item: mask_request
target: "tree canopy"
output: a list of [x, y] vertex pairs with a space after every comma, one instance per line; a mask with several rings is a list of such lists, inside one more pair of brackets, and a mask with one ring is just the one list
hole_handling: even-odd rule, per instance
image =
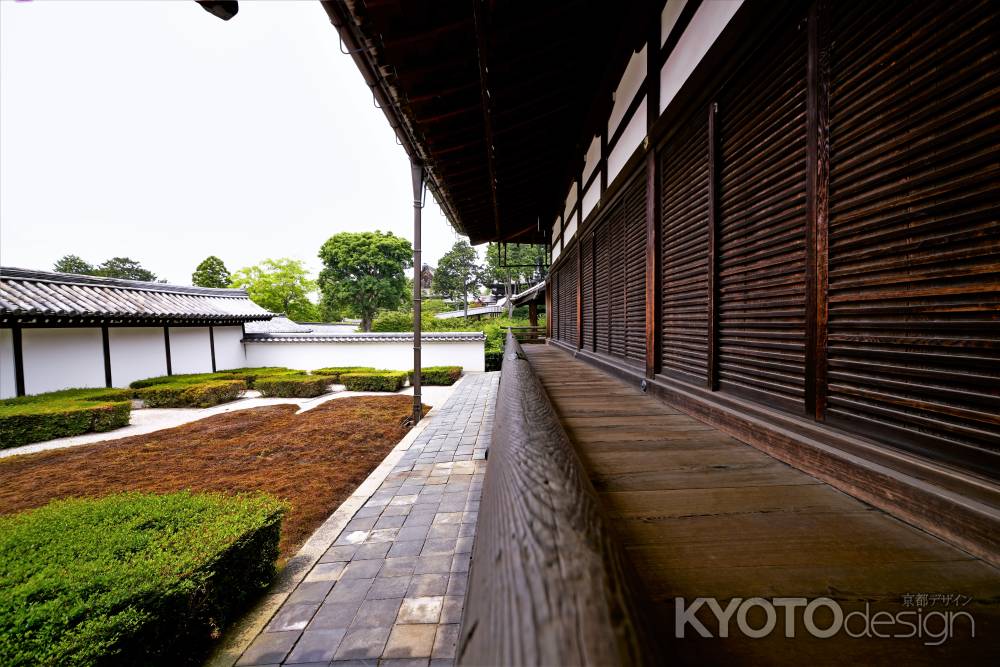
[[468, 306], [468, 293], [482, 284], [482, 268], [477, 264], [478, 258], [476, 251], [464, 239], [455, 243], [451, 249], [442, 256], [434, 273], [433, 280], [434, 292], [456, 300], [461, 299], [467, 312]]
[[216, 288], [222, 288], [229, 287], [231, 280], [231, 275], [223, 262], [219, 257], [213, 255], [208, 257], [197, 266], [195, 271], [192, 275], [192, 284], [196, 286]]
[[405, 270], [412, 267], [412, 244], [407, 240], [389, 233], [376, 232], [344, 232], [333, 235], [324, 243], [319, 252], [324, 267], [320, 274], [319, 282], [324, 298], [361, 318], [363, 331], [370, 331], [372, 321], [379, 310], [396, 310], [407, 297]]
[[308, 272], [301, 261], [287, 258], [280, 259], [267, 259], [256, 265], [242, 268], [232, 275], [232, 286], [245, 288], [251, 300], [263, 307], [276, 313], [283, 313], [292, 320], [301, 321], [314, 321], [319, 313], [317, 307], [307, 296], [316, 289], [316, 283], [308, 277]]
[[508, 279], [508, 265], [511, 281], [518, 283], [532, 283], [544, 277], [544, 273], [547, 261], [545, 247], [541, 245], [515, 244], [508, 244], [505, 260], [501, 265], [501, 255], [499, 245], [491, 242], [487, 248], [484, 266], [484, 282], [488, 284], [499, 283], [506, 283]]
[[114, 257], [107, 260], [95, 267], [78, 256], [70, 254], [59, 259], [54, 266], [55, 271], [75, 274], [152, 282], [157, 280], [157, 276], [152, 272], [142, 267], [139, 262], [127, 257]]

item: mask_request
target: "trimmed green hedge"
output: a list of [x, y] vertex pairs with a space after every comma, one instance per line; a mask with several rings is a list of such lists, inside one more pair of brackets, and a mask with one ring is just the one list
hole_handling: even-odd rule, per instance
[[[462, 371], [462, 367], [458, 366], [437, 366], [433, 367], [426, 367], [421, 369], [421, 383], [424, 385], [452, 385], [460, 378]], [[414, 370], [410, 370], [408, 374], [409, 382], [413, 383]]]
[[258, 378], [292, 374], [292, 375], [301, 374], [302, 371], [280, 367], [258, 367], [256, 368], [242, 368], [226, 370], [213, 373], [183, 374], [153, 377], [134, 381], [129, 386], [134, 389], [139, 389], [157, 386], [177, 386], [224, 380], [243, 380], [248, 388], [255, 388], [255, 382]]
[[378, 372], [355, 373], [346, 373], [340, 377], [347, 390], [356, 391], [395, 392], [400, 390], [405, 384], [407, 377], [407, 373], [403, 371], [376, 371]]
[[245, 381], [249, 389], [256, 389], [256, 381], [261, 378], [268, 378], [285, 375], [300, 375], [303, 371], [281, 367], [259, 367], [251, 368], [233, 369], [219, 372], [215, 375], [223, 376], [227, 376]]
[[310, 371], [314, 375], [330, 376], [332, 383], [340, 383], [342, 374], [353, 373], [366, 373], [377, 372], [377, 369], [370, 367], [329, 367]]
[[238, 379], [223, 379], [191, 384], [159, 384], [134, 390], [135, 397], [143, 400], [145, 407], [160, 408], [197, 407], [204, 408], [236, 400], [247, 388], [246, 382]]
[[0, 400], [0, 448], [7, 448], [91, 432], [105, 432], [129, 425], [131, 408], [130, 396], [128, 390], [100, 389], [68, 389], [60, 391]]
[[0, 519], [0, 664], [15, 667], [34, 665], [77, 666], [103, 664], [138, 665], [173, 665], [199, 662], [213, 635], [244, 611], [246, 603], [269, 584], [275, 573], [283, 505], [264, 495], [229, 496], [182, 492], [163, 495], [129, 493], [94, 499], [69, 499]]
[[278, 375], [280, 376], [258, 378], [255, 385], [256, 389], [265, 397], [306, 398], [319, 396], [329, 392], [329, 387], [334, 381], [328, 376], [290, 375]]

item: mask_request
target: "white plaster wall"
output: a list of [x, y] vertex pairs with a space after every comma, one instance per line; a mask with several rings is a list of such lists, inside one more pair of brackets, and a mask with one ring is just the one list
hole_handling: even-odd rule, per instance
[[201, 373], [212, 372], [211, 352], [208, 327], [170, 327], [170, 340], [171, 368], [173, 374]]
[[54, 328], [50, 329], [22, 329], [22, 346], [26, 394], [34, 394], [68, 388], [105, 387], [102, 335], [100, 328]]
[[14, 397], [16, 394], [16, 384], [14, 364], [13, 343], [13, 338], [11, 329], [0, 329], [0, 399]]
[[561, 253], [561, 245], [554, 245], [551, 254], [553, 264], [557, 260]]
[[563, 243], [567, 244], [574, 235], [577, 229], [578, 225], [577, 221], [579, 217], [573, 216], [571, 220], [567, 224], [564, 236]]
[[667, 0], [667, 1], [661, 13], [661, 28], [660, 32], [661, 38], [661, 46], [666, 43], [671, 31], [676, 24], [683, 10], [687, 3], [687, 0]]
[[585, 161], [582, 176], [585, 185], [592, 174], [599, 164], [601, 155], [600, 154], [601, 143], [600, 136], [596, 136], [592, 141], [585, 155]]
[[640, 104], [608, 157], [608, 183], [612, 182], [624, 166], [636, 148], [644, 139], [646, 135], [646, 110], [648, 102], [644, 99]]
[[[368, 366], [389, 370], [409, 370], [413, 368], [413, 350], [412, 341], [401, 342], [355, 343], [345, 342], [327, 343], [291, 342], [269, 343], [246, 343], [247, 367], [280, 366], [303, 370], [312, 370], [325, 367], [352, 366]], [[467, 371], [484, 371], [484, 341], [422, 341], [421, 357], [423, 366], [460, 365]]]
[[572, 184], [566, 199], [564, 210], [563, 219], [569, 222], [571, 216], [572, 210], [576, 204], [578, 194], [577, 191], [577, 185], [575, 181]]
[[127, 387], [132, 381], [166, 375], [167, 371], [163, 327], [109, 327], [109, 346], [112, 374], [112, 384], [116, 387]]
[[642, 84], [646, 75], [646, 45], [631, 56], [621, 79], [614, 93], [614, 103], [609, 117], [607, 129], [609, 138], [613, 136], [616, 130], [622, 121], [628, 108]]
[[601, 194], [600, 189], [600, 181], [594, 181], [589, 188], [585, 190], [581, 205], [582, 205], [581, 213], [584, 221], [590, 213], [595, 207], [600, 199]]
[[695, 13], [660, 72], [660, 113], [664, 111], [677, 94], [684, 83], [742, 4], [742, 0], [716, 0], [703, 3]]
[[553, 246], [557, 245], [558, 243], [561, 232], [561, 221], [562, 219], [560, 215], [555, 221], [552, 228], [552, 242]]
[[214, 330], [214, 337], [216, 361], [216, 369], [223, 370], [246, 367], [246, 357], [242, 340], [243, 335], [241, 326], [216, 326]]

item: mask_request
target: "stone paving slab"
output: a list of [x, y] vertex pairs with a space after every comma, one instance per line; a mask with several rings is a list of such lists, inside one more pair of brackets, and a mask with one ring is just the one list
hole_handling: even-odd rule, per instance
[[336, 665], [449, 667], [454, 664], [456, 643], [467, 586], [469, 567], [500, 373], [468, 375], [419, 434], [375, 492], [356, 513], [236, 663], [239, 667], [267, 665]]

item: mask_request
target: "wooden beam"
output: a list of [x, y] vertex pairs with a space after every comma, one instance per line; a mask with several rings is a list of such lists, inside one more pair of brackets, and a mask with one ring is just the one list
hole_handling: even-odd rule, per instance
[[109, 328], [106, 324], [101, 327], [102, 337], [103, 359], [105, 382], [106, 388], [110, 388], [113, 386], [112, 381], [112, 374], [110, 350], [109, 332]]
[[719, 174], [721, 165], [719, 160], [717, 120], [718, 104], [711, 102], [708, 111], [708, 136], [709, 148], [708, 167], [709, 171], [708, 186], [708, 246], [707, 269], [708, 296], [707, 387], [714, 392], [718, 387], [717, 357], [718, 353], [718, 289], [717, 282], [718, 270], [719, 192]]
[[826, 0], [816, 0], [811, 5], [808, 17], [807, 104], [806, 252], [807, 250], [806, 279], [805, 413], [824, 422], [827, 396], [828, 257], [829, 140], [829, 97], [830, 75], [829, 68], [828, 9]]
[[25, 382], [23, 356], [23, 349], [22, 328], [18, 325], [12, 325], [12, 344], [14, 360], [15, 386], [15, 392], [17, 396], [25, 396]]
[[623, 665], [660, 664], [648, 635], [643, 629], [624, 554], [601, 510], [601, 501], [518, 341], [508, 334], [496, 407], [496, 415], [469, 578], [467, 601], [458, 638], [456, 663], [462, 665]]
[[164, 335], [165, 353], [167, 373], [168, 376], [173, 375], [170, 343], [169, 330], [168, 326], [163, 326]]
[[216, 364], [216, 358], [214, 336], [214, 328], [211, 326], [209, 326], [209, 335], [211, 358], [211, 367], [213, 373], [217, 371]]

